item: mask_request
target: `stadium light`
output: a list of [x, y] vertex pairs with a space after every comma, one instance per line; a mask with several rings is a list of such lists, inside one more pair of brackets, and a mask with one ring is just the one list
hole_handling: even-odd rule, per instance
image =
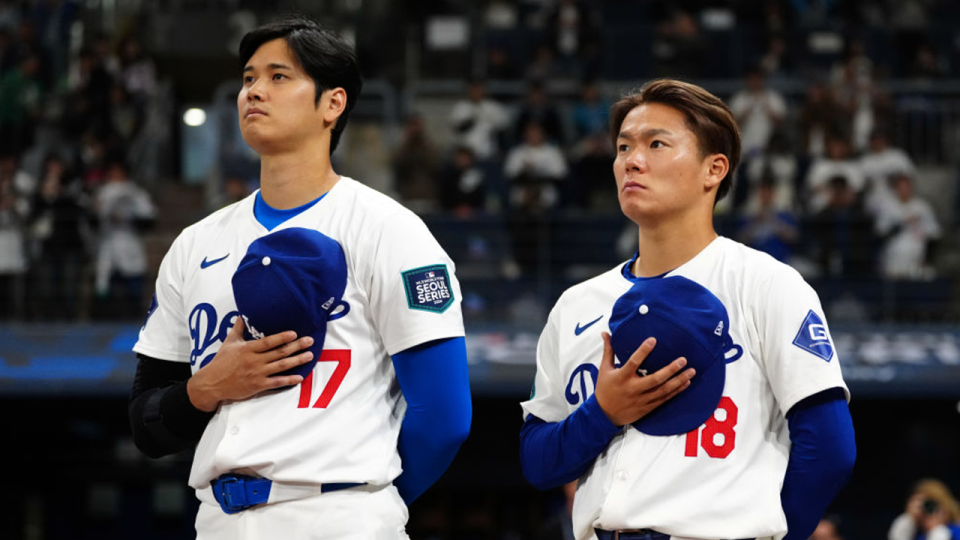
[[190, 108], [183, 114], [183, 121], [187, 126], [195, 127], [203, 125], [206, 120], [206, 114], [204, 110], [199, 108]]

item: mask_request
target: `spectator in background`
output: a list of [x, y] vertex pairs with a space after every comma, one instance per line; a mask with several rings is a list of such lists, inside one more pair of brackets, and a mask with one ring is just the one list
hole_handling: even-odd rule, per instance
[[132, 319], [139, 315], [142, 305], [143, 278], [147, 268], [147, 256], [141, 232], [153, 224], [155, 213], [153, 204], [148, 194], [129, 179], [127, 166], [122, 161], [110, 161], [105, 168], [104, 183], [96, 193], [94, 204], [99, 226], [99, 236], [95, 280], [98, 318], [117, 319]]
[[874, 262], [875, 238], [872, 231], [872, 221], [863, 209], [857, 196], [846, 177], [838, 174], [825, 181], [826, 205], [811, 218], [811, 226], [816, 247], [815, 257], [824, 276], [833, 277], [860, 278], [875, 275]]
[[31, 19], [35, 21], [39, 40], [44, 50], [45, 62], [48, 66], [48, 75], [44, 82], [47, 87], [54, 87], [57, 83], [56, 78], [65, 71], [72, 36], [73, 26], [81, 12], [82, 2], [58, 0], [60, 1], [33, 2], [29, 12]]
[[514, 124], [514, 140], [519, 141], [523, 139], [526, 126], [532, 122], [536, 122], [542, 126], [545, 136], [549, 142], [562, 146], [565, 142], [563, 122], [559, 108], [550, 99], [541, 80], [531, 80], [528, 84], [524, 100], [518, 110]]
[[593, 69], [599, 64], [602, 22], [600, 14], [584, 0], [559, 0], [546, 15], [546, 27], [547, 41], [552, 50], [561, 74], [568, 77], [579, 77], [585, 75], [584, 70]]
[[960, 538], [960, 505], [944, 482], [934, 479], [923, 479], [918, 482], [907, 501], [905, 511], [892, 522], [888, 534], [888, 540], [955, 540]]
[[0, 169], [0, 320], [21, 319], [23, 314], [25, 288], [23, 278], [28, 266], [25, 245], [24, 227], [29, 207], [18, 193], [14, 183], [14, 177]]
[[696, 20], [691, 13], [678, 9], [668, 16], [667, 20], [657, 23], [654, 39], [652, 45], [652, 53], [655, 60], [656, 72], [661, 76], [678, 76], [692, 78], [700, 76], [706, 45]]
[[393, 155], [392, 162], [395, 189], [403, 201], [414, 208], [427, 209], [434, 207], [439, 199], [436, 187], [436, 178], [439, 168], [439, 153], [424, 129], [423, 120], [419, 115], [412, 115], [406, 122], [400, 143]]
[[110, 88], [109, 97], [109, 111], [108, 115], [110, 132], [127, 146], [138, 133], [143, 121], [142, 110], [134, 104], [124, 86], [115, 82]]
[[928, 43], [924, 42], [919, 44], [916, 49], [911, 69], [909, 74], [911, 78], [918, 80], [937, 80], [947, 78], [950, 73], [950, 66], [947, 58]]
[[459, 144], [469, 147], [478, 160], [484, 161], [494, 157], [499, 153], [501, 133], [509, 126], [509, 116], [504, 106], [486, 97], [486, 87], [484, 82], [480, 80], [474, 80], [469, 83], [468, 95], [467, 99], [461, 100], [454, 105], [450, 115], [450, 121], [457, 136]]
[[129, 35], [122, 40], [120, 46], [120, 71], [122, 83], [138, 105], [143, 106], [148, 98], [155, 94], [157, 88], [156, 69], [153, 60], [146, 55], [139, 40], [135, 36]]
[[104, 180], [107, 152], [107, 145], [101, 137], [91, 130], [84, 133], [80, 141], [78, 152], [78, 165], [85, 192], [92, 195], [98, 190]]
[[115, 54], [113, 44], [110, 36], [107, 33], [101, 32], [94, 37], [91, 48], [99, 64], [104, 68], [111, 78], [111, 79], [119, 79], [121, 70], [119, 57]]
[[83, 47], [80, 52], [76, 69], [68, 81], [69, 88], [72, 95], [67, 104], [68, 111], [66, 121], [70, 123], [71, 132], [78, 135], [87, 130], [95, 130], [102, 133], [108, 129], [110, 110], [110, 89], [115, 81], [93, 47]]
[[534, 48], [532, 61], [526, 65], [524, 75], [527, 80], [552, 80], [560, 77], [560, 71], [552, 49], [547, 44], [540, 44]]
[[771, 136], [766, 150], [757, 158], [747, 164], [743, 172], [748, 182], [742, 182], [744, 188], [735, 187], [735, 191], [744, 190], [746, 201], [746, 212], [756, 212], [759, 208], [759, 193], [755, 188], [765, 179], [769, 181], [771, 185], [773, 207], [779, 210], [793, 210], [796, 205], [797, 198], [796, 194], [799, 163], [797, 158], [783, 129], [777, 129]]
[[18, 63], [31, 56], [36, 57], [38, 68], [36, 77], [43, 88], [51, 88], [53, 81], [51, 75], [51, 67], [48, 54], [40, 39], [35, 22], [27, 15], [20, 20], [18, 28], [14, 35], [14, 57]]
[[849, 122], [850, 141], [853, 146], [854, 151], [859, 152], [866, 148], [869, 136], [877, 122], [874, 110], [877, 96], [881, 93], [875, 87], [870, 72], [864, 73], [862, 65], [855, 57], [846, 60], [836, 68], [834, 77], [832, 82], [836, 99], [842, 110], [845, 120]]
[[930, 204], [915, 195], [912, 178], [902, 174], [892, 177], [891, 182], [895, 197], [886, 201], [877, 214], [876, 221], [877, 232], [884, 241], [881, 259], [881, 268], [883, 276], [890, 279], [926, 279], [934, 277], [934, 270], [929, 264], [930, 244], [937, 240], [941, 233], [940, 226]]
[[578, 142], [586, 138], [599, 134], [605, 137], [608, 129], [610, 104], [601, 97], [599, 86], [595, 80], [587, 80], [580, 87], [580, 99], [573, 104], [572, 115], [572, 123], [575, 133], [575, 137]]
[[772, 135], [777, 126], [784, 120], [787, 111], [785, 100], [780, 93], [767, 87], [764, 75], [759, 68], [754, 68], [748, 71], [746, 78], [746, 87], [734, 94], [730, 101], [730, 109], [735, 116], [740, 128], [743, 147], [743, 161], [745, 165], [760, 155], [767, 146]]
[[775, 184], [772, 177], [767, 177], [760, 182], [757, 196], [758, 206], [756, 210], [746, 215], [739, 232], [739, 240], [750, 247], [769, 254], [781, 262], [789, 264], [794, 252], [795, 246], [799, 239], [799, 227], [796, 219], [790, 212], [777, 207], [775, 201]]
[[793, 74], [794, 67], [792, 58], [789, 52], [786, 39], [783, 36], [777, 35], [771, 37], [767, 45], [767, 49], [759, 60], [758, 65], [759, 68], [767, 80], [775, 80], [784, 79]]
[[566, 203], [588, 209], [607, 211], [617, 203], [616, 193], [609, 189], [610, 182], [614, 180], [613, 171], [614, 152], [609, 138], [600, 132], [581, 139], [570, 151], [572, 181], [567, 183], [561, 197]]
[[805, 99], [800, 112], [799, 119], [802, 141], [803, 156], [809, 158], [818, 158], [824, 155], [826, 148], [826, 141], [829, 133], [844, 130], [846, 123], [843, 117], [843, 113], [833, 94], [832, 89], [820, 82], [813, 82], [807, 88]]
[[39, 57], [31, 52], [21, 60], [18, 67], [4, 74], [0, 80], [0, 145], [10, 148], [25, 150], [33, 144], [35, 127], [42, 115], [43, 92], [39, 72], [41, 68]]
[[559, 148], [545, 141], [542, 126], [532, 121], [525, 129], [523, 142], [511, 150], [506, 158], [505, 173], [508, 183], [508, 202], [510, 210], [508, 224], [514, 260], [523, 275], [531, 276], [541, 269], [539, 265], [542, 261], [538, 248], [544, 241], [542, 230], [547, 222], [547, 214], [561, 203], [561, 191], [568, 172], [567, 163]]
[[580, 89], [580, 99], [573, 104], [571, 122], [574, 132], [574, 141], [569, 154], [571, 165], [572, 181], [567, 183], [563, 198], [568, 203], [582, 208], [609, 209], [616, 201], [609, 189], [610, 182], [614, 179], [612, 173], [614, 154], [613, 148], [607, 133], [608, 129], [610, 104], [600, 96], [600, 87], [595, 80], [585, 80]]
[[510, 150], [506, 158], [504, 170], [510, 184], [509, 195], [510, 206], [517, 209], [533, 211], [542, 211], [556, 207], [560, 201], [560, 188], [568, 173], [568, 166], [560, 149], [547, 141], [542, 125], [534, 121], [526, 124], [522, 143]]
[[470, 148], [465, 146], [455, 148], [451, 159], [443, 168], [438, 178], [441, 205], [443, 209], [452, 211], [461, 216], [467, 216], [474, 212], [484, 210], [489, 188], [487, 178], [483, 168], [478, 165]]
[[831, 66], [831, 79], [835, 85], [851, 81], [858, 83], [867, 83], [873, 79], [873, 62], [867, 53], [865, 44], [862, 38], [856, 37], [850, 37], [846, 44], [846, 50], [842, 58]]
[[808, 171], [804, 184], [807, 195], [804, 199], [811, 214], [815, 214], [825, 208], [834, 193], [828, 183], [833, 178], [839, 176], [844, 177], [848, 187], [852, 189], [855, 196], [859, 196], [864, 188], [866, 181], [860, 160], [852, 158], [849, 140], [844, 134], [836, 132], [827, 135], [826, 156], [814, 160]]
[[23, 215], [29, 214], [29, 204], [37, 188], [37, 182], [35, 178], [28, 173], [21, 167], [20, 158], [20, 154], [16, 150], [7, 148], [8, 149], [0, 149], [0, 177], [9, 182], [12, 189], [18, 200], [20, 205], [19, 209]]
[[80, 181], [70, 177], [63, 159], [56, 155], [48, 155], [44, 161], [40, 178], [40, 187], [35, 196], [30, 221], [33, 241], [37, 247], [37, 262], [34, 276], [32, 316], [40, 320], [76, 320], [79, 315], [80, 284], [86, 258], [89, 234], [89, 223]]
[[862, 169], [867, 182], [865, 203], [868, 211], [875, 215], [886, 201], [896, 196], [890, 188], [888, 179], [896, 175], [905, 175], [914, 178], [916, 171], [915, 164], [905, 151], [891, 146], [887, 132], [881, 128], [876, 128], [871, 135], [868, 150], [860, 159]]

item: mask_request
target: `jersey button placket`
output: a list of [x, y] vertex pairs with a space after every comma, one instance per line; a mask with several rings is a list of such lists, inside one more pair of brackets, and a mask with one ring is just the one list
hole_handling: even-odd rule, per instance
[[623, 522], [626, 503], [629, 499], [630, 475], [626, 468], [631, 460], [625, 459], [624, 455], [626, 446], [625, 441], [633, 427], [629, 423], [611, 444], [607, 455], [612, 457], [609, 467], [611, 483], [601, 507], [602, 511], [601, 518], [616, 523]]

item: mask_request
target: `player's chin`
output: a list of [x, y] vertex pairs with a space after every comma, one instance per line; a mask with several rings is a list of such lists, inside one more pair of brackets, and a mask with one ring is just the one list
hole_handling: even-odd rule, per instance
[[273, 145], [275, 137], [271, 136], [269, 131], [258, 126], [245, 126], [241, 128], [242, 138], [247, 144], [252, 149], [259, 154], [261, 154]]
[[649, 201], [640, 200], [636, 197], [629, 193], [621, 192], [619, 196], [620, 207], [623, 214], [634, 222], [638, 223], [655, 210], [652, 206]]

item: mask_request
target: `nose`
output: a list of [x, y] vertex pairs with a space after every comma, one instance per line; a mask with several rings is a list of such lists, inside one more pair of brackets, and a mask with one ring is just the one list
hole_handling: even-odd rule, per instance
[[628, 171], [641, 171], [645, 169], [646, 163], [643, 153], [638, 150], [640, 149], [631, 149], [627, 154], [622, 156], [625, 169]]
[[263, 86], [259, 84], [259, 79], [251, 84], [251, 86], [247, 88], [247, 92], [246, 97], [248, 102], [251, 101], [263, 101]]

